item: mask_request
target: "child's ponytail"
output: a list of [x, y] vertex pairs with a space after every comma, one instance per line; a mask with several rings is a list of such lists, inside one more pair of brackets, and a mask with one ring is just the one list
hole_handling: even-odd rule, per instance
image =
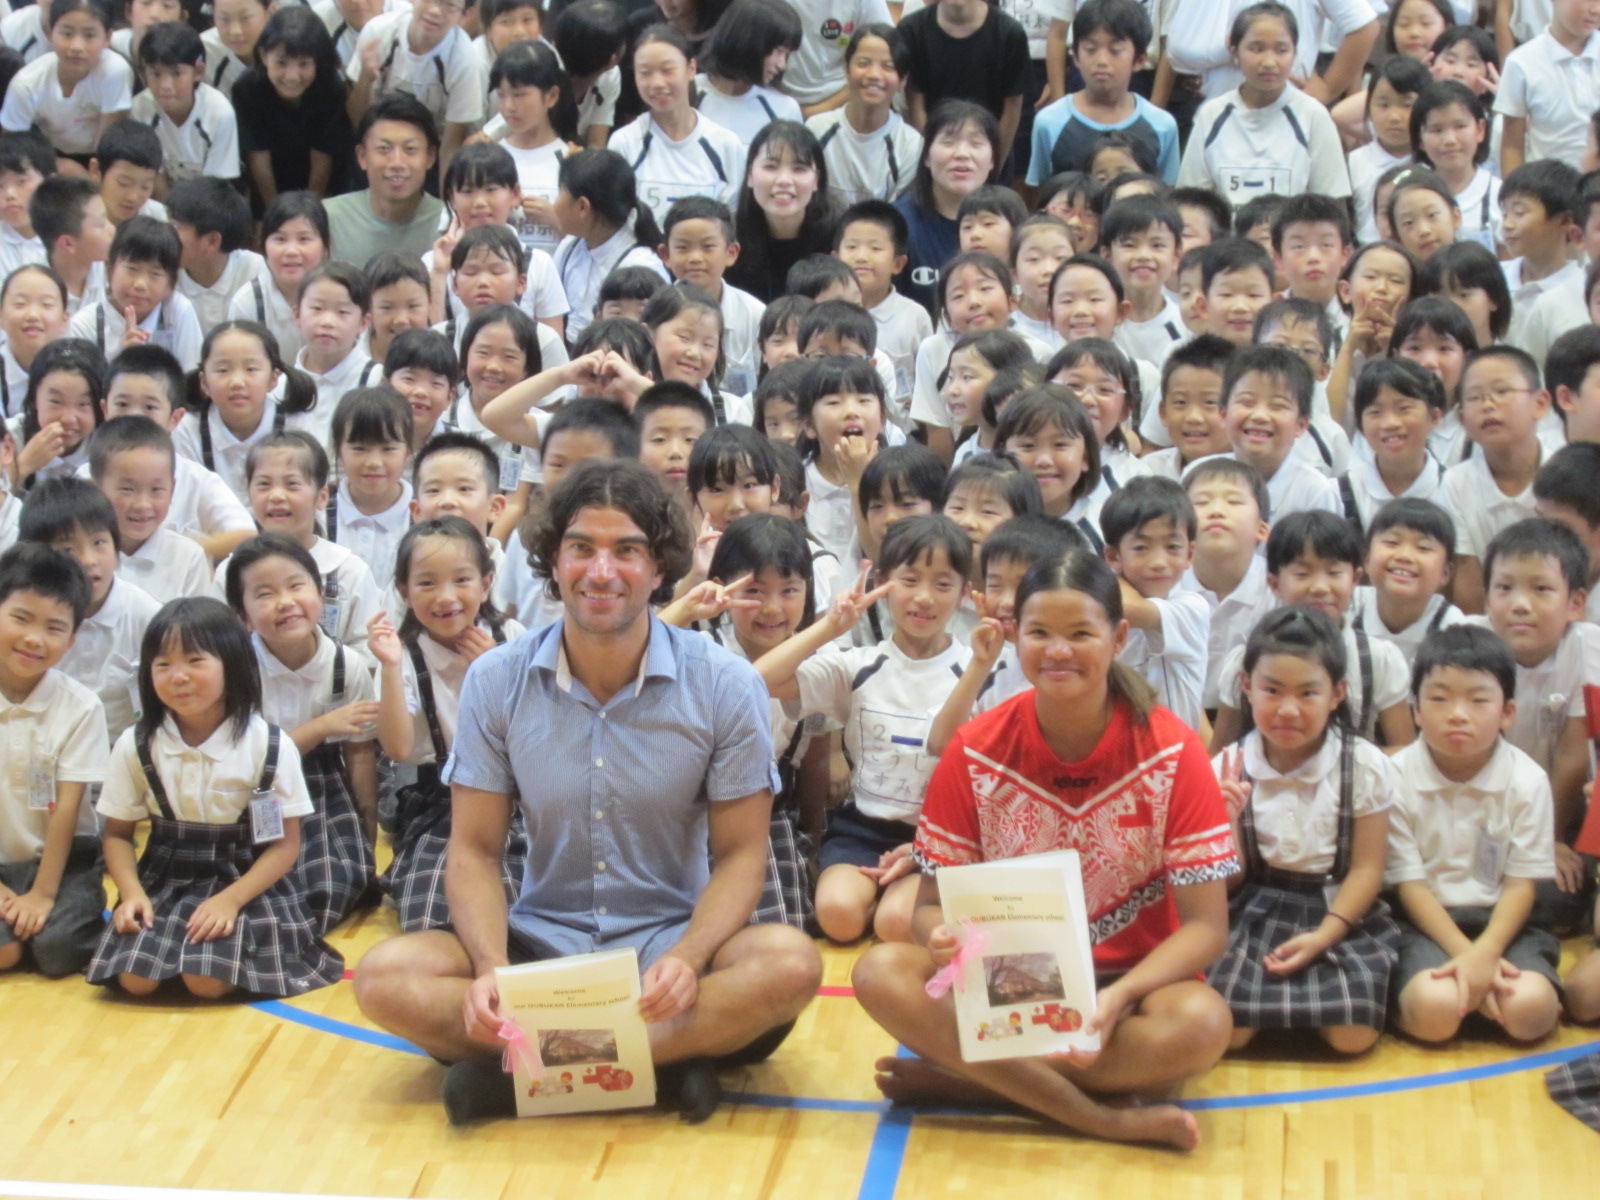
[[638, 245], [653, 249], [665, 240], [651, 210], [638, 196], [635, 176], [632, 167], [622, 155], [610, 149], [588, 148], [562, 159], [558, 171], [558, 186], [574, 199], [587, 200], [594, 214], [613, 227], [621, 229], [631, 225], [633, 236]]

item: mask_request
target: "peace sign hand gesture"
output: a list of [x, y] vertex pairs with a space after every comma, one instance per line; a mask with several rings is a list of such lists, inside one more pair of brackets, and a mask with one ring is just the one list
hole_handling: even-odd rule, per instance
[[864, 560], [857, 579], [851, 588], [836, 597], [827, 618], [836, 637], [853, 629], [868, 609], [889, 592], [891, 584], [885, 583], [869, 591], [865, 590], [872, 564]]

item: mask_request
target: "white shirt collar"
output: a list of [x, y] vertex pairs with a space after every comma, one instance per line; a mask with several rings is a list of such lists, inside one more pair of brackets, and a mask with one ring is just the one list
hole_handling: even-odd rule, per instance
[[1502, 795], [1510, 788], [1514, 762], [1507, 743], [1503, 737], [1497, 742], [1495, 750], [1487, 764], [1470, 780], [1463, 782], [1452, 781], [1442, 774], [1425, 742], [1420, 737], [1415, 745], [1416, 767], [1410, 782], [1419, 792], [1437, 793], [1466, 788], [1487, 795]]

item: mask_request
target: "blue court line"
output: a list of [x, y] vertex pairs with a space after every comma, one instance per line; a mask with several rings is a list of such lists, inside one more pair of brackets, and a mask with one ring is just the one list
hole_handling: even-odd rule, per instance
[[[893, 1200], [905, 1156], [914, 1112], [908, 1107], [890, 1106], [880, 1113], [871, 1144], [857, 1200]], [[910, 1052], [897, 1044], [896, 1057], [910, 1057]]]
[[277, 1000], [265, 1000], [249, 1004], [251, 1008], [315, 1030], [351, 1040], [424, 1057], [428, 1057], [425, 1051], [408, 1041], [380, 1031], [376, 1031], [309, 1012]]

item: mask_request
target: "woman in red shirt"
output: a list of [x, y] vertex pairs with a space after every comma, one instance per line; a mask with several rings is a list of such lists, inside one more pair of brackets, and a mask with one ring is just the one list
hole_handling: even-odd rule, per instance
[[[912, 1101], [1008, 1100], [1084, 1134], [1116, 1140], [1156, 1142], [1191, 1150], [1200, 1140], [1194, 1116], [1171, 1104], [1111, 1107], [1088, 1094], [1158, 1094], [1211, 1068], [1227, 1049], [1232, 1024], [1227, 1005], [1200, 979], [1225, 946], [1228, 931], [1226, 878], [1239, 870], [1224, 801], [1199, 735], [1160, 706], [1144, 680], [1115, 660], [1127, 637], [1118, 578], [1101, 558], [1077, 552], [1031, 568], [1016, 592], [1018, 661], [1034, 687], [959, 729], [931, 778], [913, 854], [924, 873], [914, 923], [915, 945], [876, 945], [859, 961], [854, 973], [855, 994], [872, 1017], [921, 1058], [878, 1060], [878, 1084], [890, 1099]], [[1097, 1011], [1090, 1024], [1103, 1036], [1100, 1053], [963, 1063], [951, 999], [930, 1000], [923, 985], [958, 950], [957, 936], [943, 925], [935, 869], [1064, 849], [1079, 850], [1099, 983]]]

